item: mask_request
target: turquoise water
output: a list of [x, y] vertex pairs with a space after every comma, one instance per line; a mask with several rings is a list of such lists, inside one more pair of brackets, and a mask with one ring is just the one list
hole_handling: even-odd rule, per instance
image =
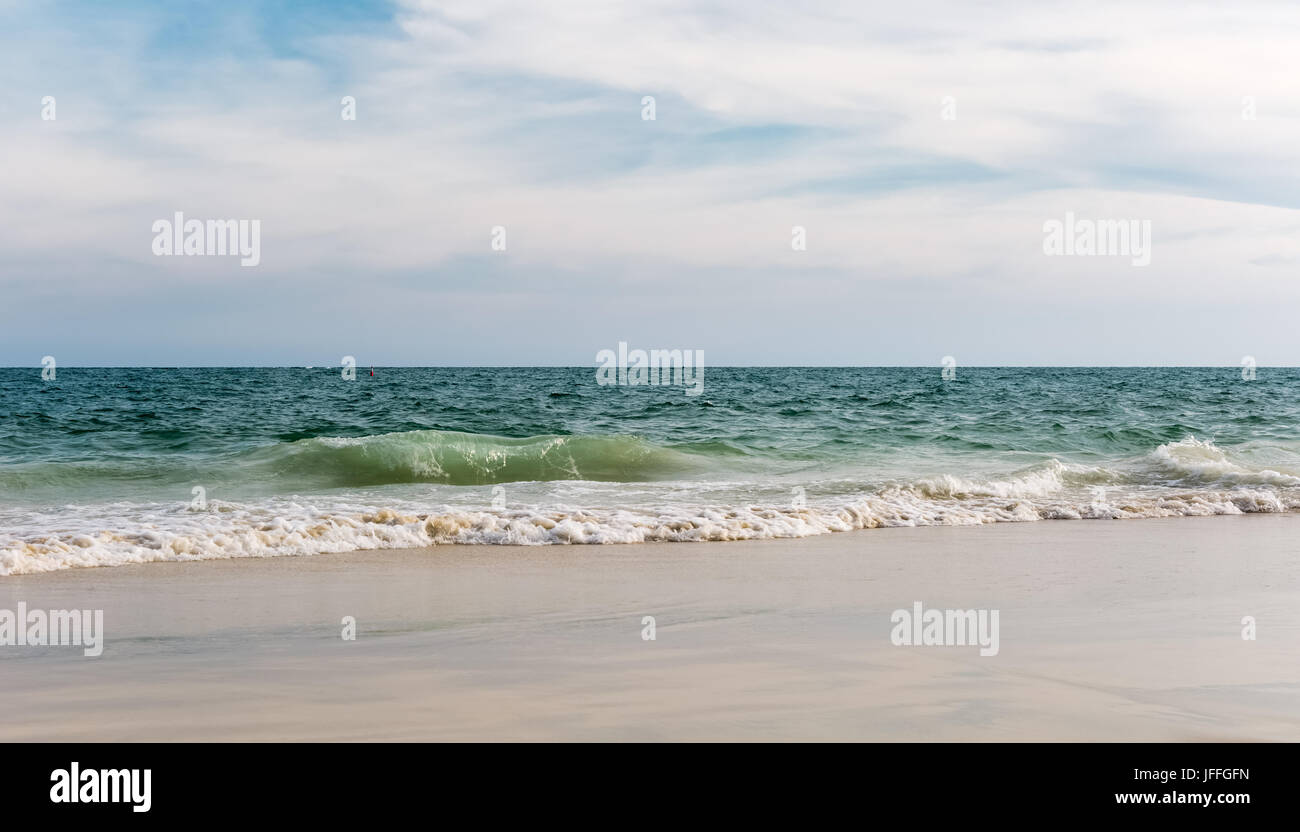
[[601, 386], [591, 368], [377, 368], [346, 381], [337, 368], [212, 369], [60, 368], [54, 380], [42, 380], [39, 368], [0, 369], [0, 574], [166, 559], [279, 555], [442, 543], [562, 543], [791, 537], [880, 526], [1165, 516], [1288, 510], [1300, 504], [1300, 370], [1263, 368], [1248, 382], [1239, 368], [960, 368], [950, 381], [937, 368], [705, 368], [702, 395], [691, 396], [683, 386]]

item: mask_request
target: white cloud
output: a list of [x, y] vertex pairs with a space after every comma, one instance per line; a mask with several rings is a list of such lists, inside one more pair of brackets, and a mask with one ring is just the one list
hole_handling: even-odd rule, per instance
[[[341, 275], [428, 270], [487, 255], [491, 226], [508, 227], [508, 263], [521, 274], [594, 273], [635, 284], [656, 268], [678, 280], [732, 268], [799, 282], [808, 291], [865, 283], [949, 282], [957, 292], [978, 274], [991, 304], [1007, 294], [1029, 300], [1066, 292], [1098, 302], [1121, 292], [1132, 302], [1158, 303], [1172, 295], [1210, 304], [1229, 279], [1294, 296], [1284, 263], [1300, 256], [1295, 239], [1300, 111], [1288, 86], [1300, 73], [1300, 53], [1289, 34], [1298, 12], [1272, 3], [1228, 7], [1175, 5], [806, 4], [593, 2], [409, 2], [401, 7], [399, 35], [326, 33], [303, 43], [319, 58], [155, 53], [145, 19], [117, 22], [102, 41], [73, 27], [42, 60], [21, 27], [0, 34], [13, 72], [0, 151], [11, 163], [0, 208], [0, 246], [12, 262], [43, 263], [74, 286], [104, 260], [138, 265], [122, 295], [177, 280], [253, 280], [218, 264], [160, 263], [149, 254], [150, 221], [172, 212], [263, 220], [261, 280], [323, 282]], [[1045, 258], [1041, 224], [1070, 210], [1081, 216], [1151, 219], [1156, 240], [1152, 266], [1137, 272], [1105, 258]], [[59, 121], [40, 122], [38, 102], [45, 93], [59, 96]], [[338, 119], [339, 98], [357, 96], [358, 122]], [[638, 120], [644, 93], [658, 98], [658, 122]], [[809, 251], [790, 251], [792, 225], [808, 228]], [[15, 292], [30, 278], [12, 267], [0, 279]], [[784, 145], [761, 132], [783, 126], [800, 128]], [[942, 97], [956, 97], [957, 120], [940, 119]], [[1255, 97], [1256, 120], [1240, 118], [1246, 95]], [[748, 142], [719, 131], [754, 130]]]

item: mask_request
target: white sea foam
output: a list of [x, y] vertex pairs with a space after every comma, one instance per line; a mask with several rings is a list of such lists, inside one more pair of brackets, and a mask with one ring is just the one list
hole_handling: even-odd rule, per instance
[[71, 507], [30, 518], [16, 534], [0, 535], [0, 575], [161, 561], [313, 555], [321, 553], [458, 544], [594, 544], [713, 541], [800, 537], [881, 527], [959, 525], [1063, 519], [1119, 519], [1290, 511], [1300, 507], [1300, 479], [1290, 474], [1236, 463], [1212, 443], [1191, 439], [1159, 446], [1143, 464], [1124, 470], [1068, 464], [1054, 459], [1004, 477], [970, 478], [947, 475], [875, 486], [855, 496], [810, 500], [807, 506], [708, 501], [717, 494], [681, 485], [571, 483], [563, 493], [582, 504], [536, 504], [493, 510], [383, 498], [373, 494], [329, 501], [281, 498], [246, 504], [213, 501], [208, 512], [185, 511], [171, 504]]
[[1183, 440], [1161, 445], [1152, 452], [1151, 457], [1155, 464], [1172, 478], [1187, 482], [1226, 485], [1264, 485], [1286, 487], [1300, 487], [1300, 476], [1266, 468], [1254, 468], [1229, 458], [1228, 453], [1211, 442], [1189, 437]]

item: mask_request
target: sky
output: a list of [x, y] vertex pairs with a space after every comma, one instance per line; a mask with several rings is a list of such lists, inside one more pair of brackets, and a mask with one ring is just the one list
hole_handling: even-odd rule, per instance
[[[709, 365], [941, 365], [1143, 365], [1300, 365], [1300, 7], [1287, 3], [768, 2], [764, 0], [469, 2], [0, 2], [0, 365], [38, 367], [48, 354], [61, 365], [331, 365], [352, 354], [360, 365], [591, 365], [602, 348], [702, 349]], [[180, 211], [188, 218], [258, 220], [261, 262], [244, 267], [237, 256], [157, 256], [153, 224]], [[1150, 222], [1150, 264], [1137, 267], [1130, 256], [1047, 255], [1045, 224], [1067, 218]], [[355, 101], [355, 119], [343, 119], [345, 95]]]

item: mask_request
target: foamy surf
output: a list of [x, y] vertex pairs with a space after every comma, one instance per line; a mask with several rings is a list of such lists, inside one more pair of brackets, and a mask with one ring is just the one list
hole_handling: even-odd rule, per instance
[[[67, 529], [56, 511], [29, 524], [52, 532], [0, 537], [0, 575], [16, 575], [64, 569], [168, 561], [313, 555], [332, 552], [453, 545], [554, 545], [724, 541], [791, 538], [888, 527], [955, 526], [1048, 520], [1125, 519], [1284, 512], [1300, 508], [1300, 477], [1270, 468], [1251, 468], [1210, 442], [1189, 438], [1159, 446], [1148, 455], [1111, 467], [1072, 464], [1052, 459], [1002, 477], [985, 478], [944, 475], [878, 484], [849, 497], [817, 497], [815, 485], [804, 498], [783, 504], [706, 502], [705, 496], [719, 493], [685, 483], [601, 491], [602, 484], [591, 483], [590, 505], [540, 504], [481, 510], [444, 504], [424, 508], [408, 498], [390, 504], [281, 498], [246, 503], [215, 501], [204, 511], [180, 510], [170, 503], [106, 505], [97, 509], [101, 528]], [[568, 496], [585, 493], [578, 482]], [[66, 507], [69, 513], [89, 511], [83, 507]], [[621, 495], [627, 504], [609, 504]], [[129, 518], [111, 526], [109, 518]]]
[[1244, 485], [1290, 487], [1300, 486], [1300, 476], [1268, 468], [1253, 467], [1230, 458], [1228, 452], [1211, 442], [1189, 437], [1181, 441], [1163, 444], [1151, 453], [1151, 458], [1170, 479], [1188, 483], [1199, 483], [1219, 485]]

